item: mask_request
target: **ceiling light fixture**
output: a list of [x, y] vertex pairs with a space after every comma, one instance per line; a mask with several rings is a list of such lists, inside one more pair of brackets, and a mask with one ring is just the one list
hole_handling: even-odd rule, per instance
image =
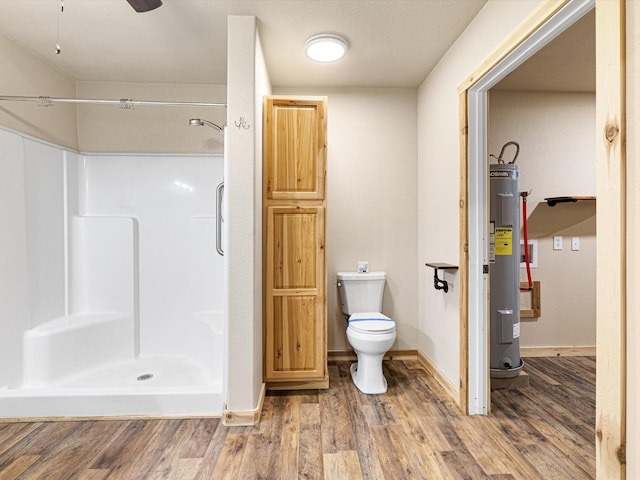
[[340, 36], [332, 34], [319, 34], [313, 36], [306, 41], [305, 46], [305, 52], [308, 58], [314, 61], [325, 63], [337, 61], [344, 56], [348, 48], [348, 43]]

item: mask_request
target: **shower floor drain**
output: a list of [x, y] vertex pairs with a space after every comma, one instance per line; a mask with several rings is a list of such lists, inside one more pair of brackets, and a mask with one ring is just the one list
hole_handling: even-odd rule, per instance
[[153, 378], [153, 374], [148, 373], [138, 376], [137, 379], [139, 381], [144, 381], [149, 380]]

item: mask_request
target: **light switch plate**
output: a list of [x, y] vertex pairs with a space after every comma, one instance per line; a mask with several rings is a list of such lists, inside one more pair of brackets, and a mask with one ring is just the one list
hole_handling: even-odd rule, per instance
[[580, 241], [579, 237], [572, 237], [571, 242], [571, 250], [574, 251], [579, 251], [580, 249]]

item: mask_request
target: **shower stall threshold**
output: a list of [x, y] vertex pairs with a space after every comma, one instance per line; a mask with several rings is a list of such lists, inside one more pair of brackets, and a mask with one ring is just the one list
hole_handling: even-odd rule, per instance
[[223, 404], [222, 383], [211, 380], [200, 363], [187, 357], [161, 356], [151, 356], [113, 363], [109, 365], [86, 370], [70, 378], [64, 379], [50, 385], [28, 386], [13, 389], [9, 388], [0, 389], [0, 418], [102, 417], [200, 417], [221, 416]]

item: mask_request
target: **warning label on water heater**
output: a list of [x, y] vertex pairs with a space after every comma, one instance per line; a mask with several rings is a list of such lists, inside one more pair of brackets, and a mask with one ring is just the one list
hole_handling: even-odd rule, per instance
[[492, 221], [490, 222], [489, 235], [490, 239], [489, 244], [489, 257], [490, 263], [495, 263], [495, 223], [496, 222]]
[[511, 256], [513, 251], [512, 242], [513, 237], [512, 232], [512, 227], [495, 227], [495, 256]]

